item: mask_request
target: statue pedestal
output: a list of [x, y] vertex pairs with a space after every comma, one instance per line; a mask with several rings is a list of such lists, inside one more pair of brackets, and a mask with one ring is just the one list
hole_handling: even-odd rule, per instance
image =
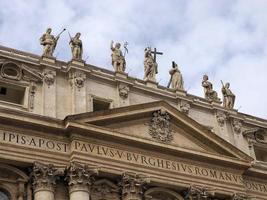
[[221, 106], [222, 102], [220, 101], [211, 101], [211, 104], [217, 106]]
[[176, 89], [175, 92], [177, 95], [178, 96], [186, 96], [187, 92], [184, 90]]
[[43, 62], [42, 61], [51, 63], [55, 63], [56, 59], [55, 57], [42, 56], [41, 60], [39, 61]]
[[128, 75], [128, 74], [124, 72], [116, 71], [115, 74], [115, 76], [127, 79]]
[[79, 60], [73, 59], [68, 63], [74, 65], [83, 66], [84, 68], [85, 64], [85, 61], [83, 60]]
[[145, 81], [146, 85], [146, 86], [154, 88], [157, 88], [158, 87], [158, 83], [154, 81], [148, 80]]

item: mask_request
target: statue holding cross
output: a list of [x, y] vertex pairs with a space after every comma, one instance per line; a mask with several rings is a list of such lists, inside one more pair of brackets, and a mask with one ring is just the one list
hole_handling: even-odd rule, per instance
[[156, 82], [156, 75], [158, 72], [158, 66], [156, 60], [156, 54], [160, 55], [164, 54], [161, 52], [157, 52], [156, 48], [155, 47], [153, 52], [150, 47], [146, 47], [148, 48], [145, 48], [144, 63], [144, 79], [145, 81], [149, 80], [155, 82]]

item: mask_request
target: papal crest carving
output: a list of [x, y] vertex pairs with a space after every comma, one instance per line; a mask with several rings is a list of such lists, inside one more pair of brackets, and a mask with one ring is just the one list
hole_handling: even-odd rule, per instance
[[162, 110], [157, 110], [159, 111], [154, 112], [151, 121], [149, 129], [149, 134], [154, 138], [159, 141], [164, 142], [169, 142], [173, 140], [173, 134], [171, 129], [170, 128], [170, 117], [168, 113], [166, 111]]

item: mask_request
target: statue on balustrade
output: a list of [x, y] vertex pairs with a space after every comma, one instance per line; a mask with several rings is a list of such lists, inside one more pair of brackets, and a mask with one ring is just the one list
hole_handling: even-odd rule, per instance
[[39, 40], [41, 45], [43, 45], [44, 49], [43, 47], [43, 52], [42, 56], [51, 57], [53, 57], [53, 54], [57, 44], [57, 42], [60, 36], [66, 29], [63, 29], [56, 37], [51, 34], [52, 30], [53, 29], [49, 28], [45, 31], [47, 32], [43, 34]]
[[222, 84], [222, 88], [223, 100], [223, 106], [230, 109], [233, 109], [235, 101], [235, 96], [230, 89], [230, 83], [226, 83], [225, 86], [221, 80]]
[[156, 75], [158, 72], [158, 66], [154, 59], [153, 55], [152, 54], [151, 48], [150, 47], [146, 47], [148, 48], [145, 48], [144, 61], [144, 79], [145, 81], [148, 80], [155, 82], [156, 82]]
[[216, 91], [213, 90], [213, 86], [211, 82], [208, 81], [208, 76], [206, 75], [203, 76], [202, 85], [204, 89], [205, 98], [208, 100], [215, 101], [219, 101], [218, 95]]
[[114, 68], [115, 71], [118, 72], [124, 72], [125, 70], [126, 63], [125, 60], [125, 54], [124, 56], [120, 48], [121, 46], [121, 44], [120, 43], [116, 43], [114, 47], [114, 43], [115, 42], [111, 41], [111, 47], [110, 47], [112, 52], [112, 56], [111, 54], [112, 60], [112, 64]]
[[184, 90], [184, 83], [182, 75], [179, 69], [178, 70], [178, 66], [173, 60], [172, 64], [172, 68], [169, 72], [169, 73], [171, 76], [170, 80], [167, 87], [169, 88], [170, 86], [170, 84], [172, 88], [176, 90]]
[[78, 32], [74, 37], [71, 37], [70, 35], [70, 41], [69, 43], [71, 48], [72, 54], [72, 59], [75, 60], [82, 60], [83, 48], [82, 41], [80, 39], [81, 33]]

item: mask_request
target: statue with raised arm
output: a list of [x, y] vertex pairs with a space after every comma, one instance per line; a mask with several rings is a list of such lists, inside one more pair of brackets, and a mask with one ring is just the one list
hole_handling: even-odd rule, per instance
[[215, 101], [219, 101], [218, 95], [216, 91], [213, 90], [213, 88], [212, 83], [208, 81], [208, 77], [209, 76], [205, 75], [203, 76], [202, 85], [204, 89], [205, 98], [208, 100]]
[[172, 68], [169, 72], [169, 73], [171, 76], [169, 83], [167, 87], [169, 88], [171, 84], [171, 86], [172, 88], [176, 90], [178, 89], [179, 90], [184, 90], [184, 84], [182, 75], [179, 69], [178, 70], [178, 66], [173, 60], [172, 64]]
[[120, 43], [116, 43], [114, 47], [114, 43], [115, 42], [111, 41], [111, 47], [110, 47], [112, 52], [112, 56], [111, 54], [112, 60], [112, 64], [114, 68], [115, 71], [118, 72], [124, 72], [125, 70], [125, 66], [126, 64], [125, 59], [121, 50], [120, 49], [121, 45]]
[[223, 106], [230, 109], [233, 109], [235, 101], [235, 96], [229, 88], [230, 88], [230, 83], [226, 83], [225, 86], [221, 80], [222, 84], [222, 88], [223, 100]]
[[72, 59], [75, 60], [82, 60], [83, 49], [82, 42], [80, 39], [81, 33], [78, 32], [74, 37], [71, 37], [70, 35], [70, 41], [69, 43], [71, 48], [72, 54]]
[[59, 40], [59, 35], [55, 37], [51, 34], [52, 30], [51, 28], [48, 28], [46, 32], [46, 33], [43, 34], [39, 40], [40, 40], [40, 44], [43, 45], [44, 49], [43, 47], [43, 52], [42, 56], [51, 57], [53, 57], [53, 54], [57, 44], [58, 38]]
[[151, 48], [147, 47], [146, 49], [145, 47], [144, 62], [144, 79], [145, 81], [148, 80], [156, 82], [156, 74], [158, 73], [157, 68], [158, 68], [157, 64], [154, 60], [151, 50]]

